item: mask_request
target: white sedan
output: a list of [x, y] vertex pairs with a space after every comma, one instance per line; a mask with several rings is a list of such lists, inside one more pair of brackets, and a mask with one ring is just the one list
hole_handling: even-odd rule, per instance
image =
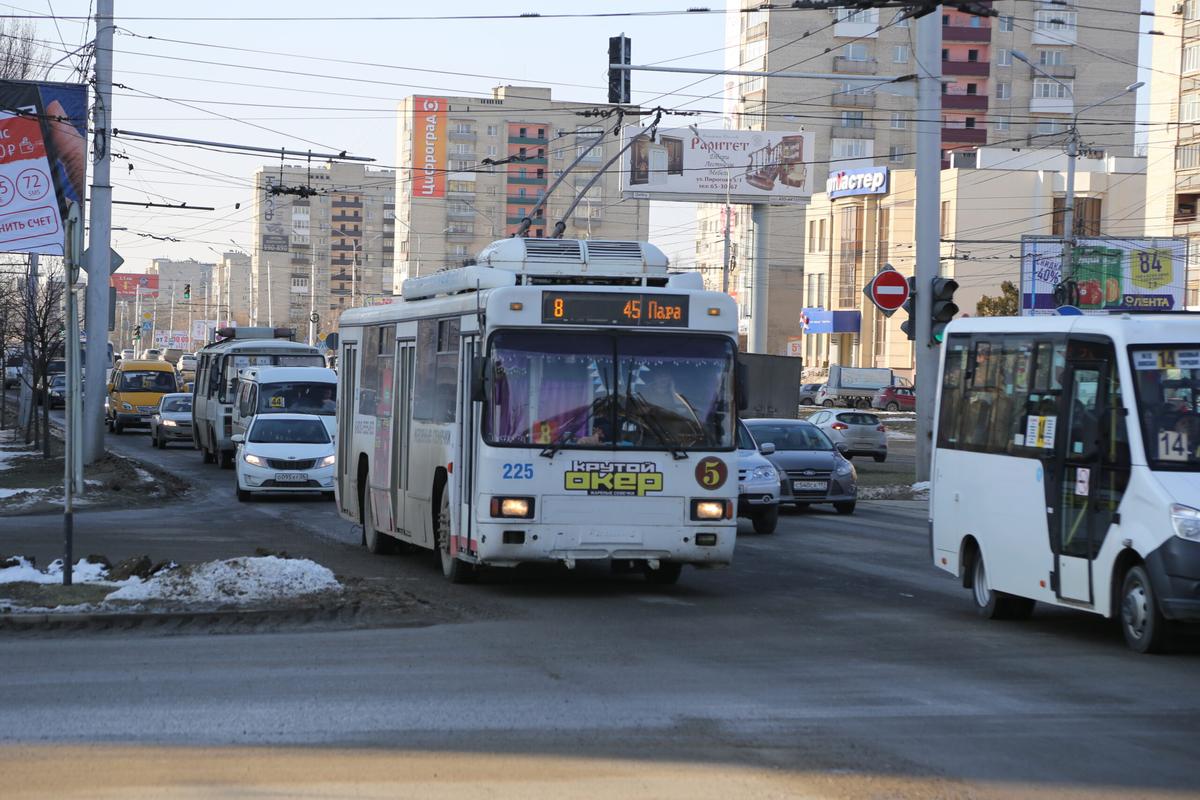
[[235, 463], [238, 500], [247, 501], [254, 493], [323, 493], [331, 499], [334, 491], [335, 447], [320, 416], [305, 414], [271, 414], [255, 417], [245, 435], [238, 434], [231, 438], [238, 445]]

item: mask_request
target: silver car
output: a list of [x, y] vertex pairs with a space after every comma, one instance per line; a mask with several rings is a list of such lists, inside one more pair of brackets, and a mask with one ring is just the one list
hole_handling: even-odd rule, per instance
[[194, 445], [192, 431], [192, 395], [185, 393], [170, 393], [162, 396], [159, 405], [150, 419], [151, 444], [157, 448], [164, 450], [167, 444], [176, 441], [184, 441]]
[[858, 410], [835, 409], [824, 409], [809, 417], [808, 421], [815, 425], [831, 439], [848, 458], [857, 455], [872, 456], [876, 462], [884, 462], [887, 457], [887, 438], [886, 427], [876, 415]]
[[780, 477], [775, 467], [766, 457], [774, 454], [774, 444], [767, 442], [760, 444], [756, 442], [743, 422], [738, 422], [737, 430], [739, 496], [737, 507], [737, 516], [751, 519], [756, 534], [774, 534], [778, 521], [781, 486]]
[[820, 383], [809, 383], [801, 385], [799, 393], [799, 405], [814, 405], [817, 392], [825, 385]]
[[851, 514], [855, 510], [857, 497], [857, 475], [854, 467], [822, 432], [807, 421], [791, 419], [747, 419], [746, 424], [756, 441], [774, 444], [775, 448], [770, 460], [784, 473], [780, 503], [800, 507], [804, 507], [814, 503], [831, 503], [839, 514]]

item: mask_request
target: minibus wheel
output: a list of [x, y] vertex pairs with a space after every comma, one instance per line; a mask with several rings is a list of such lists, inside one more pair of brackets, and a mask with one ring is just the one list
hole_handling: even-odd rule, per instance
[[1026, 619], [1031, 615], [1035, 605], [1035, 600], [1015, 596], [992, 589], [988, 581], [987, 572], [982, 555], [977, 552], [973, 560], [972, 571], [972, 593], [978, 613], [986, 619]]
[[1157, 600], [1147, 572], [1144, 566], [1136, 564], [1127, 571], [1122, 584], [1120, 611], [1121, 628], [1127, 645], [1137, 653], [1160, 653], [1165, 649], [1168, 637], [1167, 622], [1159, 610]]

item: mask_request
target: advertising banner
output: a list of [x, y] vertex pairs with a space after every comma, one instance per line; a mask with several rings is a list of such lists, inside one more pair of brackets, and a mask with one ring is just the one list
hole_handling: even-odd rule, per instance
[[131, 300], [141, 296], [143, 300], [157, 298], [159, 294], [159, 274], [115, 273], [110, 278], [110, 284], [116, 291], [117, 297]]
[[860, 333], [861, 328], [861, 312], [854, 310], [829, 310], [817, 307], [802, 308], [800, 320], [803, 334], [810, 334]]
[[[1186, 238], [1111, 239], [1099, 238], [1078, 238], [1074, 251], [1073, 277], [1079, 288], [1078, 307], [1085, 313], [1102, 313], [1121, 310], [1156, 311], [1180, 310], [1184, 309], [1188, 258]], [[1023, 236], [1021, 248], [1021, 315], [1054, 314], [1056, 306], [1053, 290], [1062, 277], [1062, 241], [1055, 237]]]
[[413, 198], [442, 198], [445, 193], [445, 177], [447, 166], [447, 126], [446, 113], [448, 104], [445, 98], [417, 96], [413, 97], [413, 114], [412, 127], [413, 133], [412, 194]]
[[87, 158], [86, 147], [87, 93], [85, 85], [0, 81], [0, 251], [63, 255], [63, 226], [67, 205], [71, 200], [83, 205]]
[[190, 349], [191, 338], [186, 330], [169, 331], [165, 330], [155, 330], [154, 335], [155, 345], [164, 348]]
[[261, 250], [271, 252], [289, 252], [289, 236], [277, 234], [264, 234], [262, 237]]
[[[628, 198], [675, 200], [694, 202], [725, 202], [727, 193], [733, 203], [802, 202], [812, 195], [813, 134], [809, 132], [705, 130], [698, 136], [689, 129], [659, 129], [653, 141], [647, 136], [637, 139], [624, 156], [621, 175], [623, 195]], [[624, 130], [625, 142], [643, 133], [645, 129], [630, 125]]]
[[889, 189], [889, 168], [885, 166], [864, 168], [846, 169], [831, 173], [827, 179], [825, 189], [829, 199], [836, 199], [841, 197], [880, 194], [886, 194]]
[[191, 339], [203, 342], [207, 342], [211, 340], [218, 324], [216, 320], [193, 320], [191, 328]]

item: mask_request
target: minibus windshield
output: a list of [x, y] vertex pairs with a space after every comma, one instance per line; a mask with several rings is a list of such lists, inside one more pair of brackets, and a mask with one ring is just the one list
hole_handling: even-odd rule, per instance
[[1138, 412], [1145, 442], [1147, 461], [1153, 469], [1193, 471], [1200, 470], [1200, 345], [1160, 345], [1131, 349], [1138, 404]]

